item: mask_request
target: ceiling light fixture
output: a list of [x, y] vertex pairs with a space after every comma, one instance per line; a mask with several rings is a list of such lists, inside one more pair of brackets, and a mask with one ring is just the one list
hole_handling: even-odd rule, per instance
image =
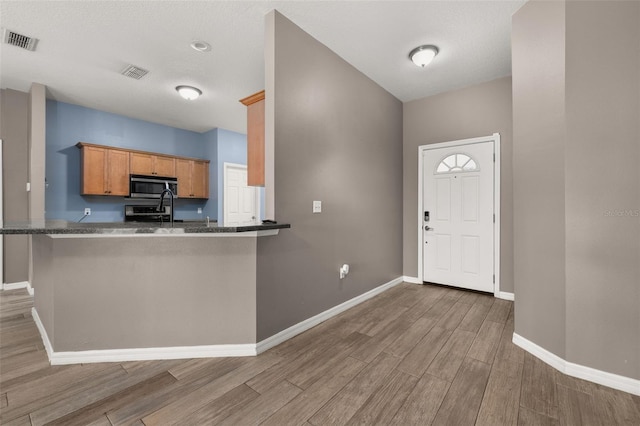
[[198, 51], [201, 52], [207, 52], [211, 51], [211, 45], [208, 43], [204, 41], [200, 40], [194, 40], [190, 45], [193, 49]]
[[436, 46], [432, 45], [423, 45], [414, 49], [409, 53], [409, 57], [416, 66], [424, 67], [430, 63], [435, 57], [438, 54], [439, 50]]
[[181, 85], [175, 88], [176, 90], [184, 99], [189, 100], [193, 100], [197, 99], [201, 94], [202, 96], [202, 91], [199, 89], [191, 86]]

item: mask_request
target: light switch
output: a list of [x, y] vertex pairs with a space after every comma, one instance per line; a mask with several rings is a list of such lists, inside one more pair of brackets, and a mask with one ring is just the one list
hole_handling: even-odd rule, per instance
[[313, 201], [313, 208], [312, 212], [315, 213], [321, 213], [322, 209], [322, 202], [320, 201]]

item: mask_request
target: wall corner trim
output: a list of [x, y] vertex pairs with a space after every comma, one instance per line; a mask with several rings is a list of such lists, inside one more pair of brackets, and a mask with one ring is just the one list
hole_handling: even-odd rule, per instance
[[280, 332], [257, 343], [256, 347], [258, 355], [259, 354], [285, 341], [290, 339], [303, 332], [349, 309], [403, 282], [404, 277], [401, 276], [360, 295], [353, 298], [292, 326]]
[[6, 290], [27, 289], [29, 295], [33, 296], [34, 294], [34, 290], [31, 285], [32, 284], [28, 281], [21, 281], [23, 282], [8, 283], [4, 283], [3, 282], [1, 290]]
[[562, 373], [567, 375], [599, 384], [636, 395], [640, 396], [640, 380], [630, 378], [569, 362], [550, 352], [514, 332], [512, 339], [513, 343], [520, 347]]
[[90, 363], [135, 361], [179, 359], [224, 357], [256, 356], [256, 344], [233, 344], [186, 346], [151, 348], [138, 348], [55, 352], [52, 347], [46, 331], [37, 313], [36, 309], [32, 307], [32, 315], [40, 333], [51, 365], [60, 365]]

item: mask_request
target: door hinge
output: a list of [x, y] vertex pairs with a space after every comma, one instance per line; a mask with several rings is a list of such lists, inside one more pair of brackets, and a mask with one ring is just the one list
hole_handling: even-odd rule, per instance
[[493, 223], [495, 223], [495, 218], [496, 220], [495, 216], [495, 212], [493, 215]]
[[495, 284], [495, 273], [493, 276], [493, 284]]
[[493, 155], [493, 161], [495, 164], [496, 157], [495, 152]]

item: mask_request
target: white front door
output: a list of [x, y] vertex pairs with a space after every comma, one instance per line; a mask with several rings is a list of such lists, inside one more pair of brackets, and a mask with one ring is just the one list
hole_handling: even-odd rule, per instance
[[224, 168], [224, 226], [238, 226], [255, 224], [259, 222], [259, 207], [258, 192], [256, 188], [251, 186], [247, 186], [247, 169], [245, 165], [225, 163]]
[[494, 140], [484, 142], [456, 145], [430, 149], [426, 146], [422, 153], [423, 204], [422, 209], [423, 281], [448, 285], [487, 292], [494, 292]]

